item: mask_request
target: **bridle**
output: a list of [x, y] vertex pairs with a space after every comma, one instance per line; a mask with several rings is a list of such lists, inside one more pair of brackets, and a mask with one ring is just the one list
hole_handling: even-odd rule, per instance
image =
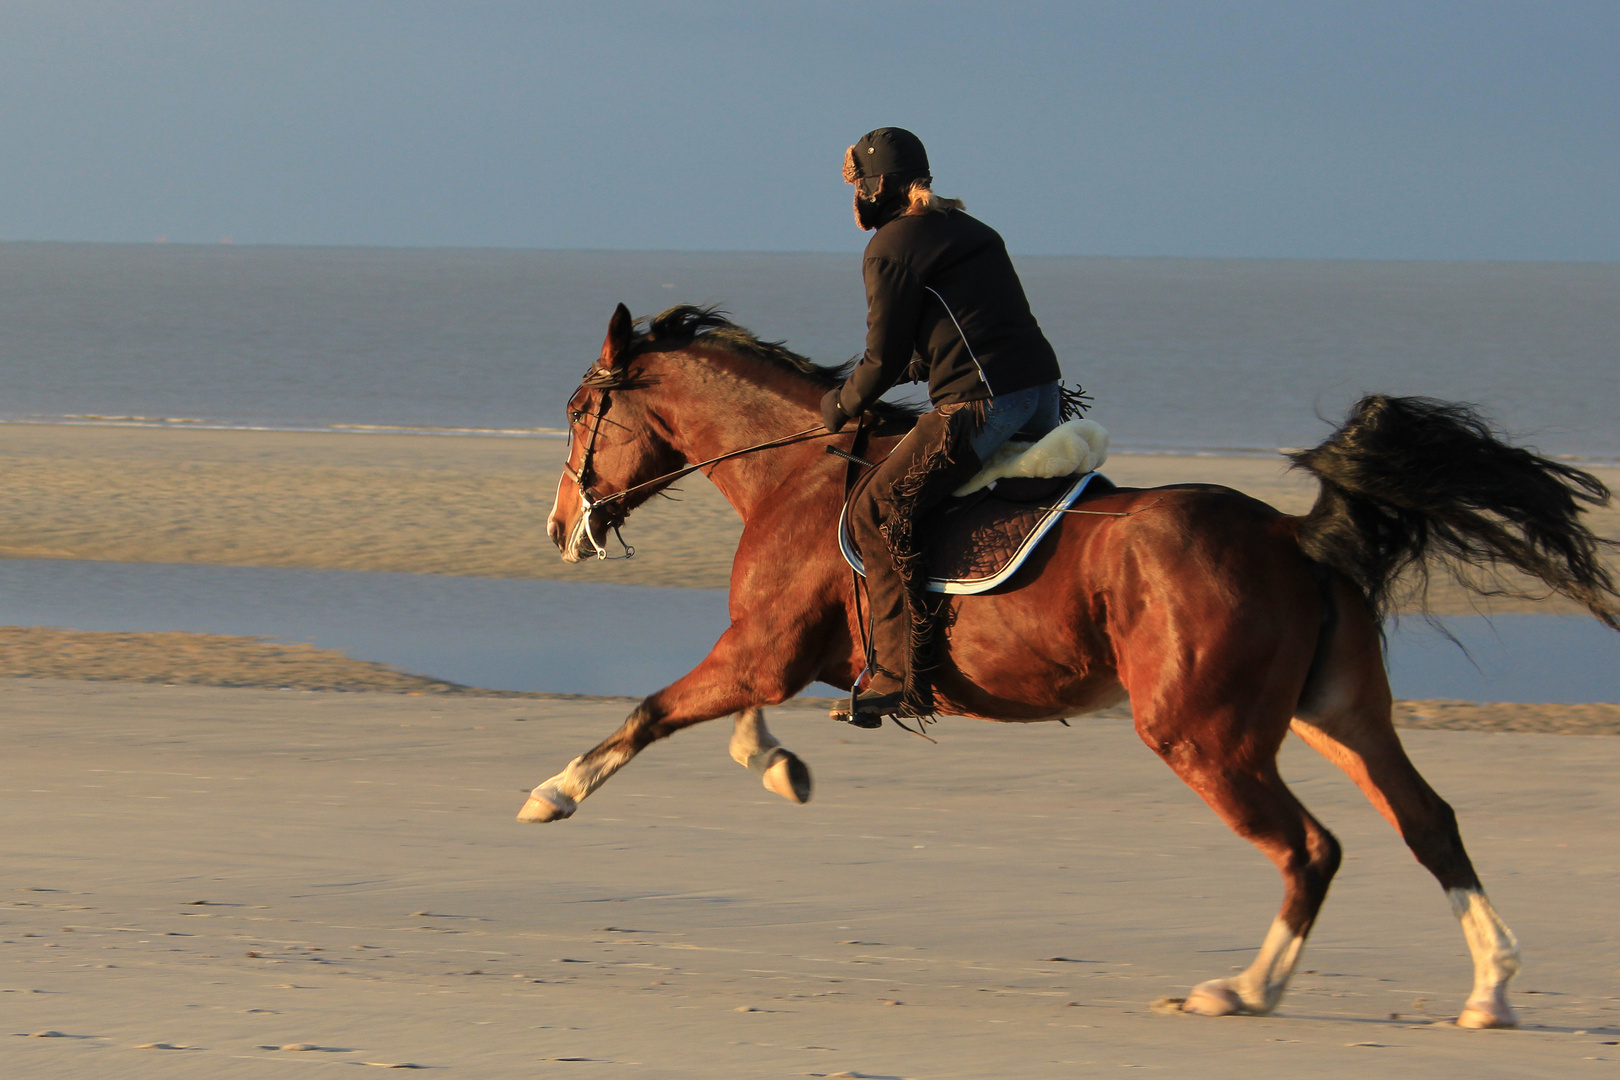
[[[606, 527], [612, 529], [625, 553], [620, 556], [610, 556], [605, 546], [595, 533], [595, 516], [598, 509], [615, 496], [599, 497], [591, 483], [594, 476], [593, 458], [602, 423], [611, 407], [611, 389], [624, 387], [628, 381], [621, 373], [594, 366], [584, 375], [579, 389], [601, 388], [598, 407], [593, 418], [578, 472], [565, 460], [563, 468], [566, 474], [572, 477], [580, 494], [584, 537], [599, 560], [632, 558], [636, 550], [625, 542], [619, 530], [625, 517], [621, 510], [606, 518]], [[581, 415], [575, 410], [570, 416], [571, 441], [573, 426]]]
[[[606, 369], [594, 364], [586, 373], [575, 393], [585, 389], [600, 389], [598, 405], [592, 417], [583, 455], [577, 471], [565, 461], [564, 472], [574, 480], [580, 493], [583, 521], [582, 534], [598, 560], [632, 559], [636, 550], [623, 539], [620, 529], [627, 514], [622, 504], [628, 496], [642, 490], [659, 487], [723, 461], [751, 453], [790, 445], [811, 439], [833, 436], [819, 424], [795, 433], [716, 456], [606, 495], [598, 495], [592, 484], [595, 474], [593, 460], [602, 423], [611, 407], [612, 391], [631, 389], [634, 384], [624, 368]], [[623, 549], [623, 555], [610, 555], [601, 538], [596, 535], [595, 514], [606, 507], [602, 523], [611, 530]], [[570, 414], [570, 428], [581, 417], [579, 411]]]

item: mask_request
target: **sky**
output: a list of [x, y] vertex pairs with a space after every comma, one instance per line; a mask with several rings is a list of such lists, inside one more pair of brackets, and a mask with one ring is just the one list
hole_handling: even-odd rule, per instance
[[1620, 262], [1620, 2], [1537, 0], [995, 2], [520, 2], [388, 0], [4, 0], [0, 19], [0, 240], [856, 252], [862, 244], [838, 170], [845, 147], [874, 126], [907, 126], [927, 143], [939, 192], [961, 197], [1021, 254]]

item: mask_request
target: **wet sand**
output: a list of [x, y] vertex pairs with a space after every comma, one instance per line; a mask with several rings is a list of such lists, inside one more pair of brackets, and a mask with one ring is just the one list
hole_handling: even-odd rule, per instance
[[1345, 777], [1291, 739], [1283, 768], [1297, 792], [1346, 844], [1347, 860], [1278, 1016], [1216, 1020], [1155, 1013], [1151, 1003], [1246, 963], [1279, 900], [1276, 873], [1153, 758], [1121, 719], [1023, 727], [943, 720], [936, 747], [898, 731], [854, 732], [804, 707], [773, 711], [774, 730], [811, 765], [819, 787], [803, 808], [778, 799], [727, 758], [723, 721], [653, 747], [562, 824], [524, 827], [511, 822], [525, 791], [618, 723], [624, 703], [201, 688], [13, 679], [3, 685], [7, 751], [0, 759], [6, 876], [0, 899], [0, 1060], [8, 1077], [300, 1076], [316, 1065], [420, 1066], [466, 1076], [1038, 1078], [1104, 1075], [1131, 1068], [1205, 1076], [1611, 1076], [1620, 1057], [1620, 950], [1609, 917], [1620, 874], [1612, 854], [1620, 840], [1620, 740], [1419, 730], [1405, 737], [1418, 766], [1457, 809], [1477, 867], [1524, 948], [1518, 1032], [1465, 1032], [1447, 1024], [1467, 994], [1470, 970], [1461, 934], [1439, 890]]
[[[656, 500], [636, 511], [625, 532], [639, 552], [633, 560], [572, 566], [562, 563], [543, 533], [566, 446], [559, 440], [473, 437], [0, 425], [0, 558], [54, 558], [316, 568], [569, 580], [696, 588], [725, 588], [741, 524], [711, 484], [697, 476], [682, 482], [679, 502]], [[1288, 512], [1304, 512], [1315, 496], [1314, 482], [1286, 471], [1281, 457], [1114, 456], [1103, 471], [1120, 484], [1144, 486], [1191, 481], [1221, 483], [1248, 492]], [[1440, 613], [1471, 613], [1477, 610], [1567, 612], [1573, 608], [1560, 602], [1476, 604], [1438, 581], [1433, 604]], [[1594, 514], [1593, 526], [1608, 536], [1620, 536], [1620, 509]], [[1620, 469], [1597, 469], [1604, 481], [1620, 487]]]
[[467, 687], [396, 670], [384, 664], [356, 659], [336, 650], [322, 649], [310, 644], [228, 635], [174, 632], [123, 633], [68, 630], [50, 627], [0, 627], [0, 679], [62, 679], [86, 681], [355, 692], [374, 691], [412, 694], [470, 693]]

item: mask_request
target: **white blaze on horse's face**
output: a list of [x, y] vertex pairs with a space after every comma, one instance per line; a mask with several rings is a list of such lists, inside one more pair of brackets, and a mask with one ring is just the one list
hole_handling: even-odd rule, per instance
[[582, 549], [590, 542], [589, 530], [590, 502], [575, 478], [585, 464], [585, 442], [582, 425], [586, 424], [595, 411], [582, 387], [568, 403], [569, 431], [569, 450], [564, 471], [560, 477], [552, 508], [547, 520], [547, 535], [560, 551], [562, 559], [568, 563], [580, 562]]
[[[557, 490], [547, 521], [547, 535], [560, 552], [564, 562], [575, 563], [579, 561], [579, 545], [580, 535], [583, 531], [584, 501], [582, 494], [570, 475], [565, 471], [559, 478]], [[575, 454], [575, 441], [571, 436], [568, 463], [572, 467]]]
[[564, 562], [576, 563], [580, 560], [579, 545], [583, 530], [583, 512], [579, 512], [577, 518], [571, 524], [567, 517], [568, 509], [572, 507], [579, 511], [583, 511], [583, 499], [569, 476], [565, 474], [559, 478], [558, 488], [552, 508], [547, 520], [547, 535], [558, 549]]

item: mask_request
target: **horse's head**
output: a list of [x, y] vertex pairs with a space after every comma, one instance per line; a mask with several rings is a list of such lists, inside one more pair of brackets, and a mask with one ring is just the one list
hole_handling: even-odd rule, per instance
[[646, 370], [649, 355], [639, 352], [633, 318], [621, 302], [611, 317], [600, 357], [594, 362], [568, 403], [570, 449], [547, 525], [547, 533], [568, 563], [592, 556], [606, 558], [605, 535], [622, 523], [628, 512], [654, 494], [657, 485], [630, 490], [679, 468], [683, 460], [663, 436], [663, 426], [650, 411], [649, 390], [654, 380]]

